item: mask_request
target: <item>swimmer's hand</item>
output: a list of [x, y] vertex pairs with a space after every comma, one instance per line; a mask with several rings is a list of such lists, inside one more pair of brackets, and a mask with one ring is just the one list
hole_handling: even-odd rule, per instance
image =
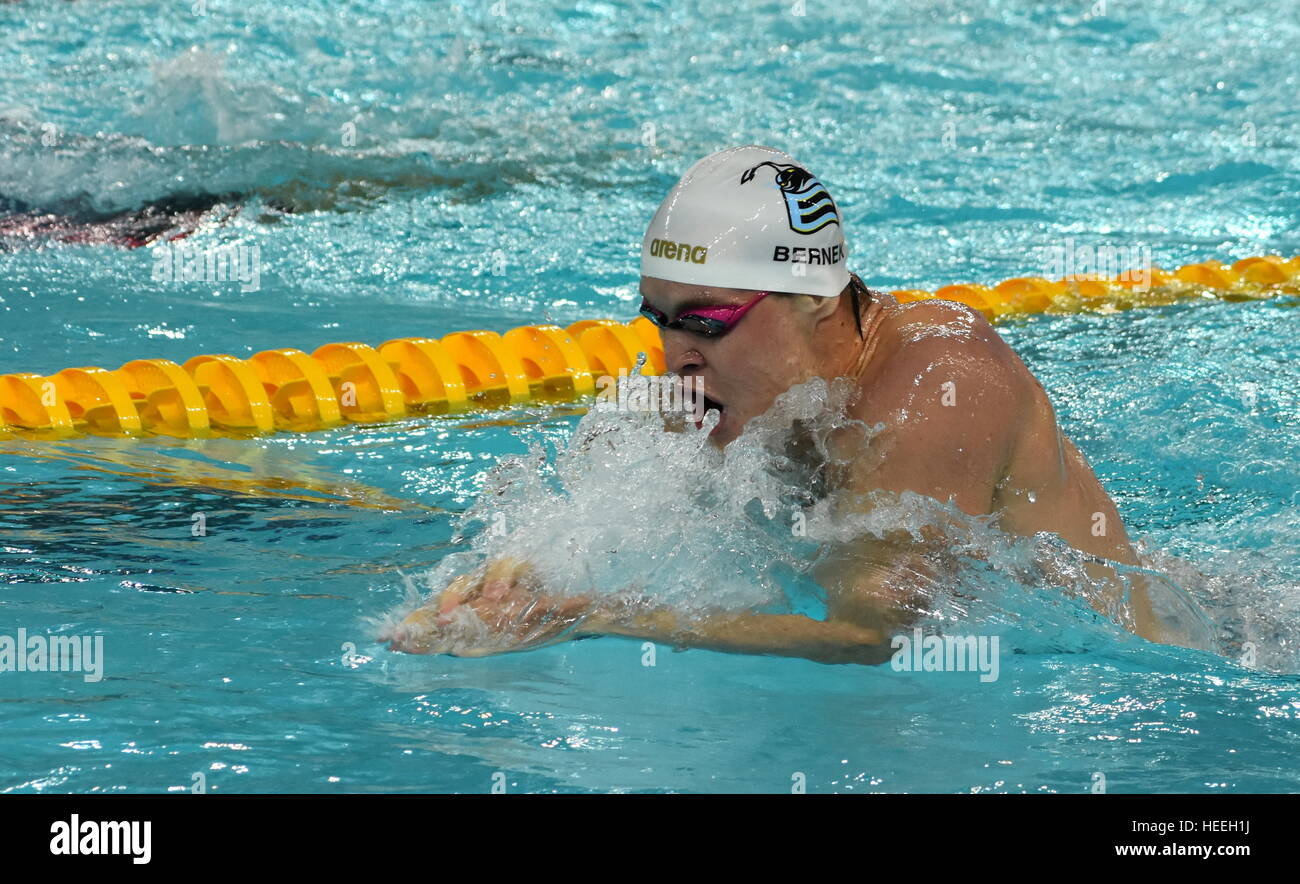
[[409, 614], [390, 634], [390, 649], [419, 654], [446, 653], [467, 658], [539, 647], [557, 640], [580, 619], [591, 603], [589, 598], [548, 596], [531, 565], [520, 559], [504, 558], [489, 563], [487, 567], [455, 579], [433, 600]]

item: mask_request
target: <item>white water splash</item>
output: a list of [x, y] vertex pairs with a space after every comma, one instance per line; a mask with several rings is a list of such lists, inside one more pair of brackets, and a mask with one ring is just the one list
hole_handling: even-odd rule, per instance
[[[1023, 650], [1083, 650], [1104, 641], [1129, 640], [1119, 625], [1132, 622], [1124, 598], [1109, 602], [1110, 622], [1092, 609], [1104, 590], [1084, 567], [1095, 560], [1053, 536], [1017, 537], [998, 530], [995, 517], [971, 517], [955, 507], [913, 494], [877, 495], [870, 512], [853, 512], [832, 486], [836, 465], [829, 442], [832, 433], [860, 435], [849, 451], [869, 446], [875, 430], [844, 415], [851, 386], [814, 379], [787, 392], [722, 452], [707, 442], [716, 415], [707, 416], [703, 427], [668, 431], [659, 415], [591, 410], [580, 422], [563, 450], [551, 452], [536, 442], [525, 456], [504, 459], [489, 475], [477, 500], [461, 520], [457, 540], [468, 546], [419, 578], [428, 596], [408, 582], [408, 601], [383, 620], [380, 631], [389, 640], [403, 616], [431, 599], [453, 579], [506, 556], [529, 562], [549, 596], [619, 594], [649, 605], [666, 605], [687, 616], [717, 609], [783, 611], [815, 609], [823, 597], [811, 574], [831, 546], [851, 544], [859, 538], [926, 540], [924, 558], [935, 578], [919, 592], [918, 611], [927, 627], [1004, 634]], [[1214, 650], [1213, 631], [1197, 605], [1173, 583], [1146, 569], [1117, 567], [1123, 578], [1145, 575], [1174, 644]], [[471, 612], [465, 612], [433, 645], [440, 651], [497, 647]], [[805, 527], [800, 536], [791, 530], [797, 520]]]

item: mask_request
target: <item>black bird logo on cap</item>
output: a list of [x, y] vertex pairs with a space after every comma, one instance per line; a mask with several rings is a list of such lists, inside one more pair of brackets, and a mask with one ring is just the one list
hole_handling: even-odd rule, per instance
[[739, 181], [742, 186], [753, 179], [758, 169], [768, 166], [774, 170], [774, 180], [781, 190], [785, 200], [790, 227], [793, 231], [803, 234], [811, 234], [827, 226], [840, 223], [837, 208], [825, 187], [818, 179], [805, 169], [791, 164], [779, 164], [766, 160], [746, 170]]

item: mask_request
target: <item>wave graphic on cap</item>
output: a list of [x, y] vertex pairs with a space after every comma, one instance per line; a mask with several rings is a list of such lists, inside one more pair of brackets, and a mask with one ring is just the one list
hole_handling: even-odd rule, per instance
[[768, 160], [745, 171], [741, 177], [741, 184], [750, 182], [759, 168], [769, 167], [776, 171], [775, 182], [784, 193], [791, 229], [802, 234], [811, 234], [830, 224], [839, 224], [838, 212], [829, 193], [819, 180], [806, 170], [796, 165], [779, 165]]

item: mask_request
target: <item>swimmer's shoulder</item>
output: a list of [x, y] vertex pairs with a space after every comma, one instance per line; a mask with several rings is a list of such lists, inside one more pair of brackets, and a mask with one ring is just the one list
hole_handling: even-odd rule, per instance
[[960, 303], [925, 300], [889, 307], [877, 328], [881, 340], [863, 376], [852, 416], [877, 429], [872, 446], [882, 454], [860, 482], [891, 490], [907, 489], [938, 500], [956, 499], [963, 510], [973, 513], [988, 512], [997, 485], [1013, 455], [1030, 402], [1016, 368], [1020, 361], [982, 315]]
[[935, 420], [971, 421], [982, 424], [990, 420], [1018, 421], [1033, 400], [1032, 387], [1035, 383], [1019, 358], [979, 312], [956, 302], [929, 300], [888, 306], [878, 329], [879, 341], [866, 371], [861, 375], [856, 416], [880, 418], [888, 414], [928, 415]]
[[995, 374], [1010, 373], [1023, 366], [1007, 344], [979, 311], [958, 302], [933, 299], [898, 304], [889, 309], [882, 330], [887, 339], [887, 351], [897, 366], [936, 360], [943, 363], [965, 362], [969, 370], [977, 369]]

